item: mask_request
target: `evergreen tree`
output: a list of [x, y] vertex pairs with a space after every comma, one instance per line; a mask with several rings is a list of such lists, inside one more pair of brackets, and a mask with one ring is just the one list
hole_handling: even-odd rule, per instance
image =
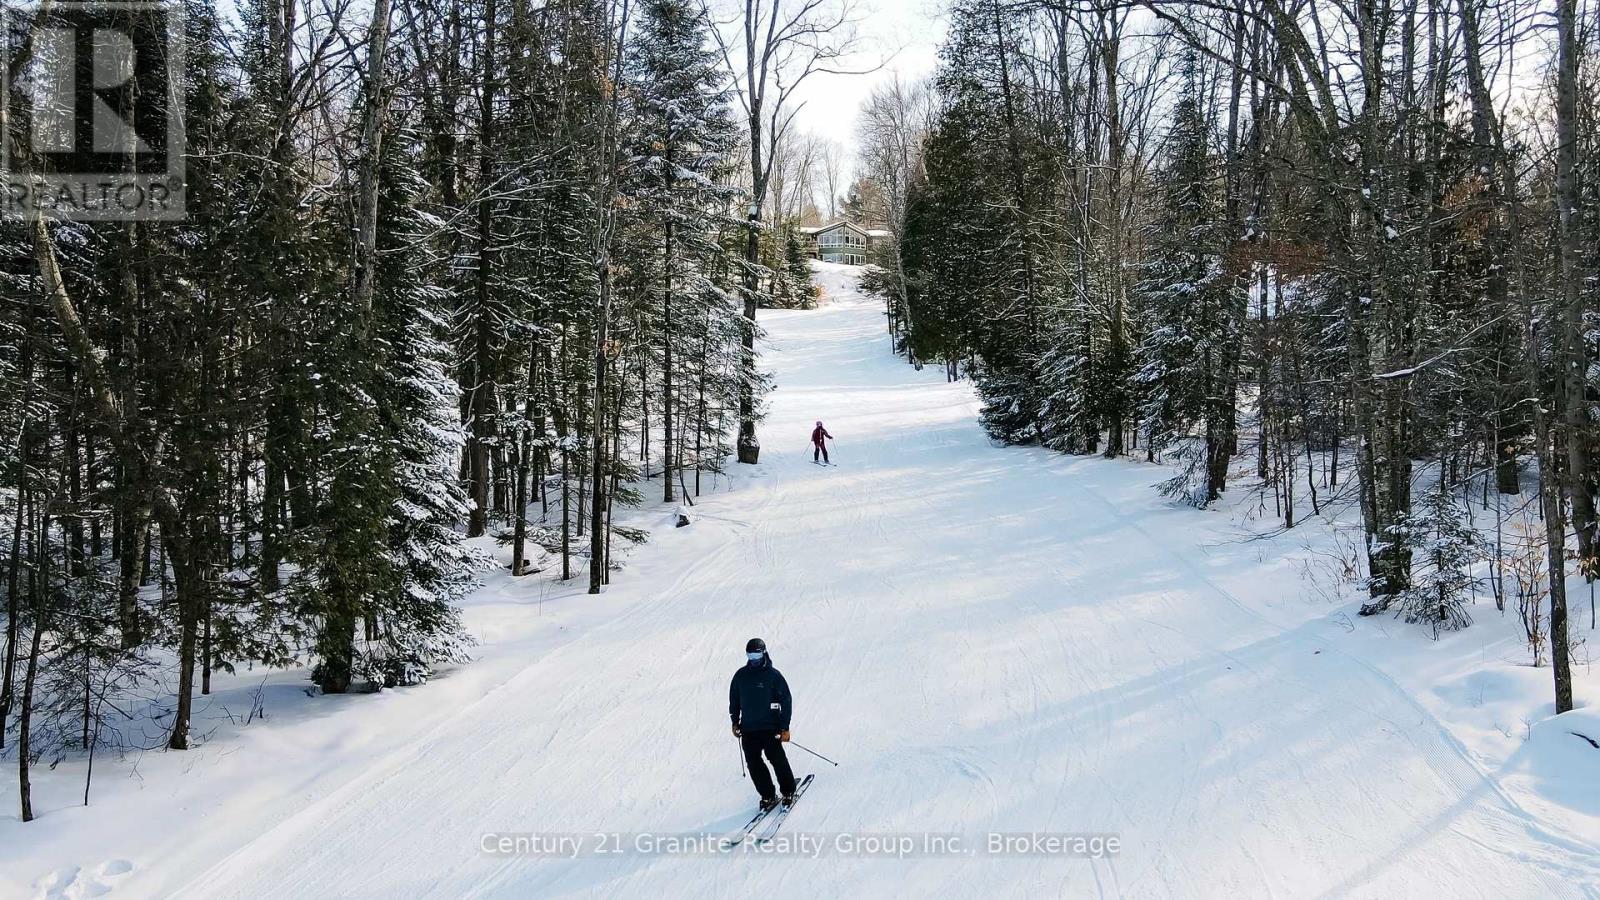
[[1044, 276], [1048, 229], [1035, 204], [1039, 195], [1051, 193], [1053, 180], [1049, 140], [1034, 108], [1025, 102], [1018, 72], [1024, 13], [986, 0], [973, 0], [955, 7], [937, 81], [942, 106], [923, 150], [925, 178], [911, 189], [900, 250], [907, 281], [907, 305], [913, 325], [907, 341], [917, 357], [944, 360], [951, 378], [963, 359], [972, 367], [983, 403], [982, 423], [994, 438], [1008, 442], [1034, 442], [1046, 437], [1041, 416], [1046, 395], [1040, 376], [1049, 293]]
[[774, 267], [773, 274], [775, 285], [773, 293], [775, 306], [782, 308], [809, 309], [815, 306], [816, 290], [812, 282], [809, 258], [798, 230], [798, 223], [791, 221], [785, 223], [777, 235], [782, 251], [782, 265]]
[[[1216, 499], [1222, 487], [1213, 481], [1215, 454], [1228, 455], [1229, 449], [1218, 445], [1216, 437], [1224, 424], [1216, 419], [1232, 412], [1220, 408], [1216, 398], [1229, 381], [1227, 369], [1237, 358], [1229, 343], [1239, 336], [1229, 305], [1233, 285], [1224, 270], [1222, 231], [1216, 178], [1211, 161], [1206, 118], [1202, 110], [1196, 58], [1191, 54], [1185, 61], [1186, 90], [1174, 109], [1167, 167], [1159, 179], [1163, 198], [1160, 213], [1150, 225], [1149, 248], [1139, 289], [1149, 322], [1148, 332], [1137, 351], [1137, 384], [1144, 398], [1139, 411], [1152, 449], [1174, 449], [1181, 471], [1162, 488], [1164, 493], [1203, 506]], [[1198, 443], [1189, 441], [1196, 424], [1207, 428]]]
[[476, 573], [491, 564], [487, 556], [465, 544], [455, 526], [466, 517], [466, 500], [453, 474], [465, 439], [456, 412], [460, 391], [448, 371], [448, 292], [435, 282], [439, 259], [429, 243], [434, 221], [419, 209], [426, 189], [407, 150], [416, 144], [408, 133], [386, 157], [379, 215], [380, 252], [374, 303], [374, 339], [380, 358], [375, 388], [386, 471], [394, 478], [385, 521], [387, 562], [395, 569], [392, 588], [374, 612], [369, 628], [381, 639], [384, 683], [413, 683], [427, 675], [435, 663], [463, 661], [467, 642], [455, 603], [477, 584]]
[[658, 299], [639, 303], [659, 336], [647, 350], [661, 372], [659, 399], [664, 500], [674, 500], [679, 461], [686, 457], [686, 426], [692, 414], [685, 393], [690, 384], [686, 362], [705, 337], [703, 323], [712, 317], [706, 302], [716, 300], [712, 282], [729, 252], [716, 238], [737, 221], [727, 213], [734, 195], [724, 179], [739, 139], [730, 104], [728, 79], [711, 44], [710, 26], [704, 7], [684, 0], [647, 0], [629, 59], [628, 75], [636, 98], [629, 125], [633, 159], [625, 190], [635, 202], [630, 224], [636, 253], [635, 280], [645, 294]]
[[1440, 485], [1424, 496], [1420, 515], [1411, 517], [1404, 526], [1395, 530], [1395, 539], [1405, 541], [1412, 556], [1421, 563], [1400, 599], [1399, 605], [1407, 622], [1428, 624], [1436, 637], [1441, 631], [1461, 629], [1471, 624], [1472, 619], [1466, 608], [1471, 599], [1471, 593], [1481, 579], [1472, 570], [1488, 556], [1485, 540], [1472, 525], [1466, 510], [1441, 480]]

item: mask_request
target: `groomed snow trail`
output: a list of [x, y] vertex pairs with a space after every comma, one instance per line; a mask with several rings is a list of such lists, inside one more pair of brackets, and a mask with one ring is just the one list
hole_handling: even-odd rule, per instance
[[[694, 526], [658, 534], [596, 602], [616, 607], [615, 617], [537, 660], [497, 691], [192, 879], [182, 894], [194, 897], [1227, 897], [1560, 897], [1594, 895], [1593, 849], [1548, 835], [1468, 760], [1451, 735], [1385, 676], [1307, 633], [1274, 626], [1212, 584], [1174, 522], [1206, 522], [1189, 510], [1150, 515], [1111, 501], [1127, 467], [988, 444], [968, 384], [946, 385], [937, 366], [917, 372], [889, 354], [880, 307], [853, 295], [851, 274], [824, 268], [835, 301], [817, 311], [764, 313], [771, 340], [763, 359], [776, 375], [760, 468], [740, 470], [738, 490], [703, 498]], [[817, 781], [785, 827], [796, 834], [947, 832], [978, 840], [984, 832], [1117, 832], [1123, 844], [1117, 857], [803, 858], [623, 855], [571, 860], [481, 853], [483, 834], [621, 832], [629, 852], [633, 834], [724, 832], [746, 820], [755, 801], [726, 725], [726, 687], [748, 637], [764, 636], [795, 694], [794, 738], [842, 762], [838, 769], [791, 749], [796, 772], [816, 771]], [[806, 437], [818, 418], [837, 436], [834, 467], [812, 466]]]

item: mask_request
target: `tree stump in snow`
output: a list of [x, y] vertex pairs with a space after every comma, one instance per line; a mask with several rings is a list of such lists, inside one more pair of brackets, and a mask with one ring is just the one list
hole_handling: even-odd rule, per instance
[[761, 447], [759, 441], [752, 435], [741, 435], [737, 443], [737, 457], [740, 464], [757, 464]]

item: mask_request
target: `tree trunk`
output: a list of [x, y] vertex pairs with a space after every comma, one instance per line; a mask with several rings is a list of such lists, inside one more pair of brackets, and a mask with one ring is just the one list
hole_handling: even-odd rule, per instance
[[590, 575], [588, 593], [599, 594], [605, 578], [606, 527], [605, 522], [607, 465], [605, 455], [606, 412], [609, 322], [611, 295], [611, 280], [609, 260], [603, 257], [600, 269], [600, 287], [594, 356], [595, 378], [592, 402], [592, 495], [590, 503]]
[[32, 751], [31, 744], [31, 712], [36, 681], [43, 629], [42, 624], [42, 607], [35, 597], [33, 630], [19, 717], [18, 744], [17, 748], [21, 821], [28, 822], [34, 818], [31, 794], [30, 769]]
[[1508, 198], [1501, 189], [1503, 160], [1494, 108], [1482, 64], [1482, 45], [1477, 4], [1472, 0], [1459, 0], [1466, 77], [1471, 107], [1471, 124], [1476, 157], [1489, 219], [1483, 236], [1486, 254], [1485, 288], [1489, 307], [1502, 316], [1502, 323], [1495, 328], [1496, 355], [1494, 365], [1497, 404], [1492, 427], [1493, 453], [1497, 490], [1503, 494], [1520, 494], [1516, 441], [1520, 424], [1509, 412], [1518, 404], [1523, 391], [1513, 376], [1521, 368], [1515, 364], [1517, 333], [1513, 323], [1518, 311], [1509, 299], [1506, 227]]
[[513, 557], [511, 570], [514, 577], [520, 577], [526, 568], [527, 508], [530, 502], [529, 492], [532, 473], [534, 449], [532, 437], [536, 419], [534, 412], [538, 395], [538, 350], [530, 347], [528, 380], [523, 407], [524, 422], [518, 447], [518, 457], [514, 516]]
[[357, 194], [356, 234], [353, 264], [353, 299], [356, 305], [358, 327], [364, 331], [368, 324], [376, 282], [377, 228], [379, 189], [379, 176], [385, 111], [385, 70], [390, 14], [390, 0], [374, 0], [367, 38], [367, 62]]
[[495, 0], [487, 0], [484, 12], [485, 27], [479, 125], [480, 135], [478, 221], [478, 257], [475, 280], [477, 310], [474, 334], [473, 380], [470, 389], [471, 431], [469, 439], [469, 501], [471, 505], [467, 533], [469, 537], [483, 536], [488, 528], [491, 444], [494, 440], [495, 397], [494, 382], [497, 372], [491, 361], [493, 350], [493, 323], [489, 311], [494, 260], [493, 168], [495, 83], [494, 74], [495, 39], [497, 30]]
[[[1111, 369], [1113, 381], [1121, 378], [1130, 351], [1127, 344], [1125, 302], [1121, 262], [1123, 245], [1122, 172], [1125, 147], [1119, 95], [1119, 26], [1115, 21], [1116, 11], [1109, 13], [1110, 24], [1102, 12], [1103, 42], [1101, 61], [1104, 69], [1108, 146], [1105, 207], [1107, 211], [1108, 237], [1111, 259], [1107, 269], [1108, 342], [1105, 363]], [[1107, 442], [1103, 456], [1111, 458], [1122, 454], [1127, 413], [1121, 386], [1111, 387], [1106, 413]]]
[[562, 581], [571, 580], [571, 504], [569, 452], [564, 445], [561, 453], [562, 465], [562, 492], [561, 501], [562, 523]]
[[[674, 500], [673, 417], [674, 413], [673, 338], [672, 302], [674, 290], [673, 222], [669, 216], [664, 225], [664, 269], [662, 299], [663, 323], [663, 392], [662, 411], [663, 433], [663, 501], [671, 504]], [[670, 145], [667, 149], [667, 170], [671, 170], [673, 164]], [[667, 193], [671, 196], [673, 180], [669, 174]]]
[[[763, 109], [760, 97], [756, 90], [755, 61], [753, 55], [748, 61], [747, 83], [752, 87], [748, 114], [752, 186], [747, 216], [744, 256], [745, 261], [741, 342], [739, 399], [739, 429], [736, 447], [738, 463], [755, 464], [759, 461], [760, 445], [755, 433], [755, 412], [754, 385], [756, 373], [755, 354], [755, 339], [760, 256], [759, 241], [763, 206], [769, 170], [763, 167]], [[753, 53], [753, 42], [747, 49]]]
[[[1566, 481], [1571, 502], [1580, 570], [1592, 581], [1594, 570], [1594, 507], [1591, 489], [1584, 344], [1584, 309], [1579, 239], [1581, 203], [1577, 174], [1578, 85], [1577, 0], [1557, 0], [1557, 50], [1556, 127], [1557, 147], [1556, 192], [1560, 230], [1560, 275], [1563, 330], [1561, 361], [1567, 459]], [[1564, 562], [1558, 569], [1552, 554], [1550, 625], [1551, 654], [1554, 672], [1556, 713], [1573, 709], [1568, 640], [1568, 612], [1564, 586], [1557, 587], [1564, 574]], [[1553, 470], [1546, 479], [1555, 480]]]
[[[191, 555], [192, 550], [185, 534], [177, 528], [163, 525], [163, 541], [176, 582], [179, 623], [179, 678], [176, 696], [173, 726], [168, 743], [169, 749], [180, 750], [189, 749], [189, 732], [192, 710], [198, 629], [203, 603], [204, 586], [197, 562]], [[336, 631], [338, 623], [330, 622], [325, 627]], [[324, 658], [324, 667], [329, 662]]]
[[6, 726], [13, 705], [15, 669], [20, 639], [19, 616], [20, 577], [22, 566], [22, 539], [25, 517], [31, 494], [27, 478], [30, 467], [30, 426], [27, 415], [33, 382], [31, 337], [25, 336], [20, 355], [19, 373], [24, 387], [24, 402], [18, 428], [18, 486], [6, 581], [7, 599], [7, 614], [3, 670], [0, 674], [0, 748], [4, 747]]

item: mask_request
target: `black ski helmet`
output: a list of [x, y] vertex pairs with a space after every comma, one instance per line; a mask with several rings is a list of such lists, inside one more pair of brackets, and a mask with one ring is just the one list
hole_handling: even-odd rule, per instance
[[752, 638], [747, 642], [746, 653], [765, 653], [767, 649], [765, 642], [759, 638]]

